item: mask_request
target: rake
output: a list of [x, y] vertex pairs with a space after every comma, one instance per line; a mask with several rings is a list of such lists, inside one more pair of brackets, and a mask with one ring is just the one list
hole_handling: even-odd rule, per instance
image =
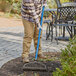
[[[39, 29], [38, 42], [37, 42], [37, 49], [36, 48], [35, 61], [32, 61], [32, 62], [26, 63], [24, 64], [23, 69], [24, 71], [46, 71], [46, 65], [41, 62], [37, 61], [37, 58], [38, 58], [38, 50], [39, 50], [40, 36], [41, 35], [41, 28]], [[45, 9], [45, 6], [42, 6], [41, 21], [40, 23], [41, 27], [43, 22], [44, 9]], [[43, 3], [43, 2], [42, 2]], [[42, 5], [43, 5], [43, 4]]]

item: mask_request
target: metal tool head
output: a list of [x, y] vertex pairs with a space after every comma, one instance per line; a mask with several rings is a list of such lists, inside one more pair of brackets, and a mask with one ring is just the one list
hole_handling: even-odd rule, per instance
[[47, 69], [46, 70], [46, 65], [41, 62], [34, 61], [34, 62], [25, 63], [23, 67], [23, 70], [26, 71], [46, 71]]

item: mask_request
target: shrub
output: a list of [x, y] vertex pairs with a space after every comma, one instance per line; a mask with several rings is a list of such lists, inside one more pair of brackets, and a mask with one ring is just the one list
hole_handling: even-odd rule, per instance
[[12, 7], [11, 12], [14, 13], [20, 14], [21, 10], [21, 0], [17, 0], [19, 1], [15, 0], [12, 5]]
[[0, 10], [4, 12], [8, 12], [7, 11], [9, 12], [11, 7], [9, 6], [11, 5], [8, 1], [4, 0], [1, 0], [0, 3]]
[[67, 44], [67, 48], [64, 49], [66, 50], [62, 50], [61, 59], [62, 69], [61, 71], [58, 67], [57, 70], [58, 71], [53, 72], [53, 76], [76, 76], [76, 35], [72, 40], [71, 38], [68, 46]]
[[0, 3], [0, 7], [1, 11], [6, 12], [14, 13], [19, 14], [20, 14], [21, 9], [20, 11], [21, 5], [21, 1], [23, 0], [1, 0]]

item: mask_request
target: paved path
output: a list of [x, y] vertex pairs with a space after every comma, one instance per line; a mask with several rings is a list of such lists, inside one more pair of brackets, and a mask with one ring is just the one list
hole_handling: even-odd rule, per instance
[[[24, 31], [23, 26], [14, 26], [12, 27], [0, 27], [0, 67], [5, 63], [10, 60], [18, 57], [21, 56], [22, 50], [23, 34], [24, 36], [23, 31]], [[50, 52], [55, 52], [60, 51], [61, 48], [65, 48], [65, 44], [66, 46], [68, 42], [60, 41], [59, 40], [59, 45], [57, 45], [56, 41], [51, 42], [51, 40], [50, 39], [46, 41], [45, 36], [45, 32], [46, 26], [44, 26], [44, 28], [42, 38], [42, 49], [45, 53], [45, 50], [47, 52], [52, 51]], [[32, 52], [34, 52], [33, 40], [32, 43], [30, 50], [30, 54]]]

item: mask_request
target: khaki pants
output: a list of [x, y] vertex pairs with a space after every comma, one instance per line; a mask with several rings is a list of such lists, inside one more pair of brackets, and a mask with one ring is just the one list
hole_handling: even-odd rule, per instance
[[[38, 38], [39, 30], [38, 30], [36, 25], [35, 24], [24, 19], [22, 19], [24, 27], [24, 34], [23, 45], [23, 49], [22, 58], [27, 57], [29, 56], [29, 52], [32, 40], [33, 39], [34, 40], [34, 44], [35, 50], [36, 50]], [[41, 38], [40, 36], [40, 41], [39, 50], [38, 54], [42, 54], [41, 47]], [[42, 33], [41, 32], [41, 34], [42, 34]]]

